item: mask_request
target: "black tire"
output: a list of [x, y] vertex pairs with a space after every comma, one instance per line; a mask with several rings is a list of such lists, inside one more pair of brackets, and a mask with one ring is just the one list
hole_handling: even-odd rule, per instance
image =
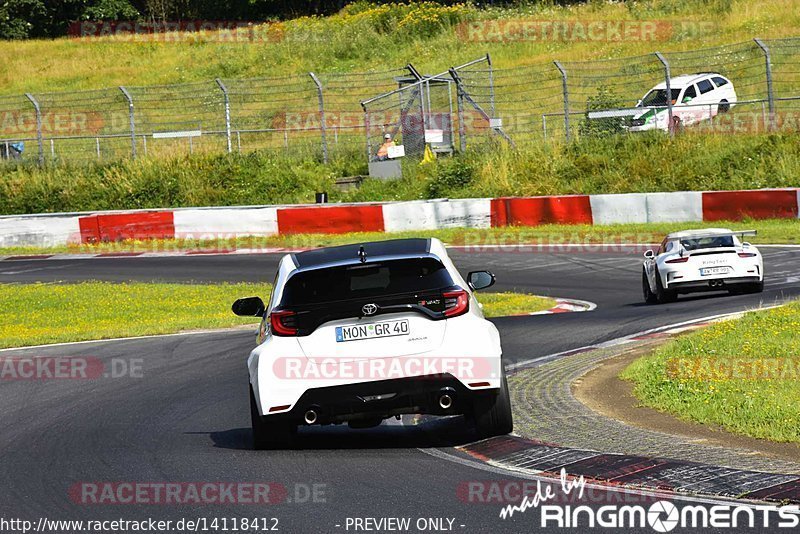
[[722, 114], [723, 113], [727, 113], [730, 109], [730, 105], [727, 100], [722, 99], [718, 105], [718, 113]]
[[650, 304], [656, 304], [658, 301], [657, 297], [650, 288], [646, 273], [643, 268], [642, 277], [642, 281], [643, 295], [645, 303]]
[[487, 397], [482, 397], [475, 400], [473, 407], [473, 416], [478, 434], [482, 438], [486, 438], [508, 434], [513, 431], [513, 418], [511, 409], [510, 396], [504, 369], [500, 389], [497, 394]]
[[266, 423], [260, 415], [257, 408], [252, 386], [249, 387], [252, 429], [253, 435], [253, 446], [255, 450], [259, 450], [289, 448], [292, 444], [294, 436], [296, 432], [296, 425], [292, 425], [288, 423]]
[[660, 274], [657, 269], [655, 273], [656, 283], [656, 294], [657, 302], [661, 304], [673, 302], [677, 301], [677, 292], [673, 290], [668, 290], [664, 288], [661, 279]]

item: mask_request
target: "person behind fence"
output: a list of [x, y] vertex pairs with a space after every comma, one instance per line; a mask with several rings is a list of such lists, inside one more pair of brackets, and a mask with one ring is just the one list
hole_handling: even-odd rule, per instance
[[384, 161], [389, 159], [389, 148], [395, 146], [395, 142], [393, 140], [391, 135], [387, 133], [384, 136], [384, 142], [379, 148], [377, 152], [377, 161]]
[[680, 117], [677, 115], [673, 115], [669, 128], [671, 133], [676, 134], [682, 132], [683, 128], [683, 124]]

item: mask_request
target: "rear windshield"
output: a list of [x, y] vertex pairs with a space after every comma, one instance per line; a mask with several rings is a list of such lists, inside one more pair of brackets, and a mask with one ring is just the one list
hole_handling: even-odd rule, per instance
[[733, 236], [719, 236], [717, 237], [709, 237], [697, 239], [687, 239], [681, 240], [681, 243], [686, 250], [690, 251], [699, 249], [716, 248], [734, 247], [735, 245]]
[[419, 292], [443, 289], [455, 284], [441, 262], [434, 258], [415, 258], [320, 269], [298, 272], [287, 281], [281, 301], [281, 306], [291, 306], [315, 304], [350, 299], [362, 299], [402, 293]]

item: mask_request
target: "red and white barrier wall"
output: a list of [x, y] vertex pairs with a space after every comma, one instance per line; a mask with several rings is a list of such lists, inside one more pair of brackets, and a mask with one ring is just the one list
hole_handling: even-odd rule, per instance
[[600, 224], [666, 222], [693, 222], [743, 219], [798, 218], [800, 202], [800, 188], [740, 191], [646, 193], [438, 200], [380, 203], [200, 208], [66, 214], [10, 216], [0, 217], [0, 246], [27, 245], [40, 246], [156, 238], [211, 238], [307, 233], [340, 233], [366, 231], [390, 232], [462, 227], [475, 228], [553, 224]]

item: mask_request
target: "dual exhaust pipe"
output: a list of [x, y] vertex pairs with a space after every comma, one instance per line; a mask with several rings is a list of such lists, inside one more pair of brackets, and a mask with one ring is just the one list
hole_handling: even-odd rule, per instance
[[[452, 408], [455, 403], [455, 389], [447, 387], [440, 390], [437, 398], [438, 404], [441, 409], [446, 411]], [[318, 412], [319, 408], [316, 406], [312, 406], [304, 413], [304, 422], [308, 425], [312, 425], [316, 423], [319, 417]]]

